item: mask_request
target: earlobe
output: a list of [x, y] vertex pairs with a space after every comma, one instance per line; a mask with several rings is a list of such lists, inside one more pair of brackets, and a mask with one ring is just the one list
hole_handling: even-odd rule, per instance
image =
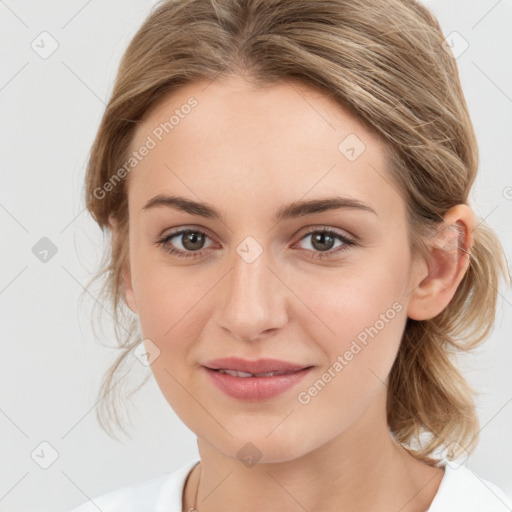
[[408, 306], [408, 316], [415, 320], [425, 320], [435, 317], [445, 309], [453, 297], [469, 266], [469, 254], [473, 244], [474, 216], [472, 210], [464, 203], [451, 208], [444, 217], [444, 221], [434, 236], [429, 241], [430, 250], [428, 259], [426, 263], [427, 275], [425, 275], [425, 266], [423, 266], [423, 274], [416, 276], [416, 284], [410, 295], [410, 300]]

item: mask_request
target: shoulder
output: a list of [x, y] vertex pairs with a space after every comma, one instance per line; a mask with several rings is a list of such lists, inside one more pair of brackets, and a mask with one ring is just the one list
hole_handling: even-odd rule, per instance
[[453, 512], [457, 511], [472, 512], [512, 512], [512, 502], [509, 496], [507, 496], [503, 490], [496, 485], [480, 477], [467, 467], [463, 465], [455, 467], [444, 465], [445, 473], [438, 490], [427, 512]]
[[92, 498], [69, 512], [76, 512], [112, 512], [182, 512], [182, 495], [184, 484], [189, 473], [200, 460], [195, 460], [179, 468], [173, 472], [140, 482], [136, 484], [122, 487]]

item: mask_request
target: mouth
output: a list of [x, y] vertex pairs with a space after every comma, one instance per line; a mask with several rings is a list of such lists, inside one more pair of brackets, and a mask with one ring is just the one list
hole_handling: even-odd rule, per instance
[[312, 370], [313, 366], [300, 364], [274, 359], [263, 359], [252, 361], [235, 358], [225, 358], [207, 362], [203, 367], [212, 382], [227, 395], [240, 400], [251, 401], [259, 401], [272, 398], [290, 389], [296, 385]]
[[228, 369], [215, 369], [209, 368], [210, 370], [230, 375], [234, 377], [245, 378], [257, 377], [258, 378], [267, 377], [271, 377], [279, 375], [286, 375], [291, 374], [296, 372], [294, 371], [288, 371], [284, 370], [278, 371], [274, 371], [262, 373], [253, 373]]
[[248, 360], [236, 357], [228, 357], [208, 361], [204, 365], [205, 367], [215, 371], [230, 372], [238, 372], [238, 377], [271, 376], [265, 374], [282, 374], [295, 372], [311, 366], [307, 364], [294, 363], [289, 361], [267, 358], [255, 360]]

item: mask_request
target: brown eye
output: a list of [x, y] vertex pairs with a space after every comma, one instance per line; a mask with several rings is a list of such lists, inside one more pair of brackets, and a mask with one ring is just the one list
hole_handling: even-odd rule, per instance
[[[309, 237], [311, 238], [310, 244], [312, 248], [307, 250], [314, 258], [328, 258], [336, 256], [339, 253], [346, 250], [351, 246], [355, 245], [355, 241], [347, 236], [332, 230], [323, 228], [311, 231], [304, 236], [301, 240], [301, 242]], [[336, 250], [331, 250], [335, 247], [336, 241], [338, 239], [341, 243], [337, 246]]]
[[190, 232], [183, 233], [179, 236], [181, 236], [182, 245], [188, 250], [192, 251], [196, 251], [201, 249], [204, 243], [205, 235], [198, 232]]
[[327, 233], [323, 232], [318, 232], [313, 234], [311, 239], [312, 241], [312, 246], [316, 249], [320, 251], [326, 251], [332, 249], [335, 243], [335, 238], [331, 235]]
[[[198, 257], [202, 255], [205, 241], [208, 236], [203, 231], [188, 229], [172, 233], [167, 235], [157, 242], [158, 245], [161, 245], [164, 250], [172, 255], [180, 257]], [[181, 247], [176, 247], [176, 242], [172, 243], [170, 241], [174, 239], [179, 240]]]

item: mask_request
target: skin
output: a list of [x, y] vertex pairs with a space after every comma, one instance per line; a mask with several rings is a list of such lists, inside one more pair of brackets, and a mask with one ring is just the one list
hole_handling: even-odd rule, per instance
[[[128, 183], [130, 259], [124, 289], [126, 303], [139, 317], [143, 333], [161, 352], [150, 366], [166, 400], [197, 437], [201, 463], [190, 473], [184, 492], [184, 511], [192, 507], [197, 488], [199, 511], [385, 511], [426, 511], [436, 493], [445, 472], [416, 460], [390, 436], [386, 420], [386, 383], [408, 317], [419, 320], [431, 318], [446, 308], [467, 268], [467, 258], [448, 257], [445, 248], [454, 232], [442, 229], [428, 259], [412, 257], [408, 242], [405, 202], [386, 168], [386, 144], [328, 97], [305, 86], [283, 82], [258, 91], [240, 77], [230, 76], [208, 83], [199, 81], [178, 89], [151, 111], [136, 130], [131, 149], [139, 148], [154, 129], [192, 96], [199, 102], [131, 172]], [[247, 359], [271, 357], [314, 366], [313, 370], [298, 386], [274, 398], [259, 402], [247, 402], [229, 397], [212, 385], [200, 366], [210, 359], [235, 355]], [[298, 402], [297, 394], [311, 387], [349, 347], [357, 335], [392, 307], [397, 302], [402, 308], [307, 405]], [[323, 198], [337, 194], [357, 198], [376, 212], [344, 208], [276, 222], [271, 219], [278, 208], [293, 201]], [[171, 231], [191, 227], [207, 233], [198, 258], [178, 258], [155, 243]], [[223, 220], [208, 219], [163, 206], [142, 210], [146, 202], [159, 194], [171, 194], [210, 204], [222, 213]], [[357, 239], [356, 244], [334, 253], [344, 243], [335, 237], [330, 259], [320, 260], [313, 255], [322, 253], [309, 233], [324, 226]], [[462, 227], [460, 240], [470, 248], [475, 217], [466, 205], [457, 205], [445, 215], [446, 225]], [[367, 148], [352, 162], [337, 147], [350, 134], [355, 134]], [[235, 250], [248, 235], [257, 241], [263, 253], [248, 264]], [[257, 464], [246, 468], [236, 454], [249, 441], [262, 453]], [[167, 243], [178, 250], [193, 252], [194, 245], [178, 235]]]

